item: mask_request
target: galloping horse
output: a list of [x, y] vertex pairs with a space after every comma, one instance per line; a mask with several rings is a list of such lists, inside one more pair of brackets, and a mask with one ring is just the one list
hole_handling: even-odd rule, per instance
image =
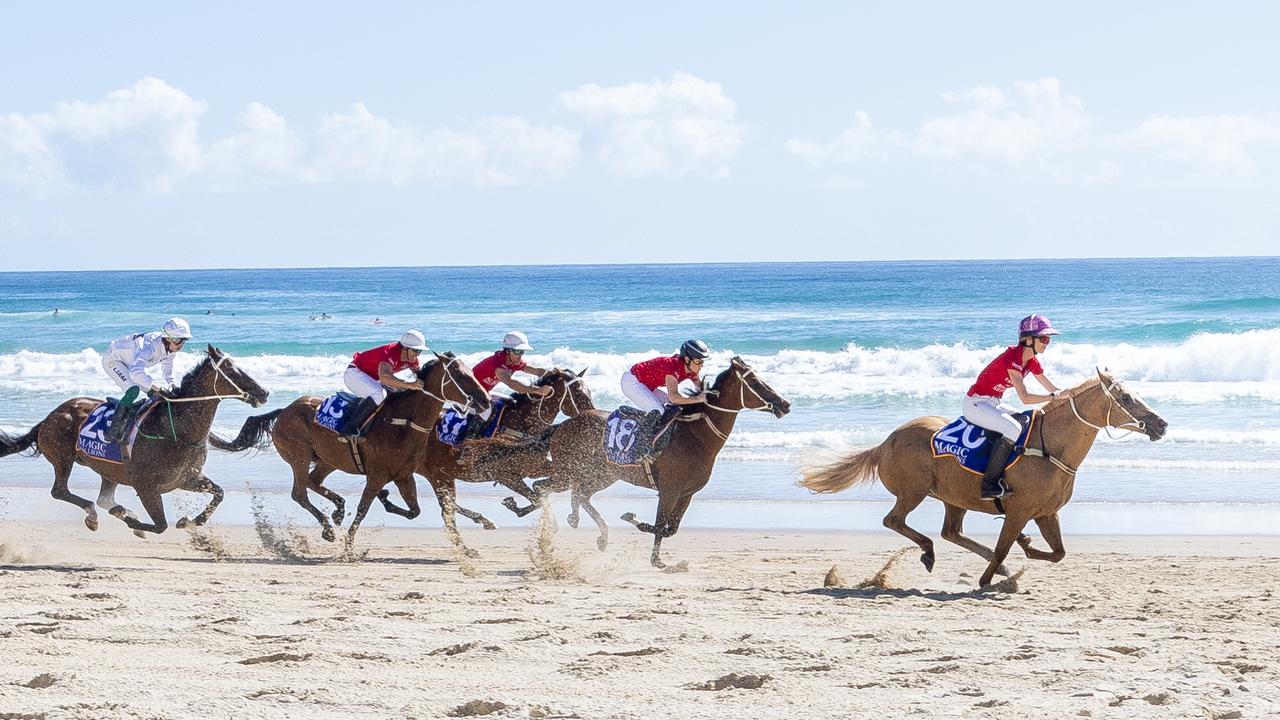
[[666, 566], [660, 559], [661, 540], [675, 534], [692, 498], [709, 481], [716, 457], [735, 426], [738, 413], [744, 410], [763, 410], [780, 419], [790, 411], [790, 403], [767, 384], [739, 357], [732, 358], [729, 368], [719, 374], [706, 394], [710, 397], [704, 404], [689, 406], [690, 410], [677, 418], [683, 425], [674, 429], [670, 444], [651, 466], [653, 482], [642, 466], [617, 466], [608, 462], [604, 447], [609, 412], [590, 411], [557, 425], [529, 446], [528, 453], [545, 455], [550, 449], [550, 478], [533, 483], [535, 491], [543, 494], [572, 490], [570, 525], [576, 527], [578, 506], [582, 506], [599, 526], [598, 548], [607, 548], [608, 525], [590, 502], [591, 495], [621, 480], [640, 487], [658, 490], [659, 496], [654, 525], [638, 521], [632, 512], [621, 517], [640, 530], [655, 535], [650, 564], [661, 569]]
[[[68, 478], [75, 463], [87, 466], [102, 477], [98, 505], [127, 524], [141, 538], [144, 532], [161, 533], [168, 527], [161, 495], [176, 489], [211, 494], [210, 504], [192, 520], [182, 517], [176, 527], [205, 524], [223, 498], [223, 489], [201, 473], [207, 456], [206, 438], [221, 399], [239, 399], [257, 408], [265, 402], [269, 394], [235, 364], [228, 355], [209, 344], [206, 357], [184, 377], [174, 397], [165, 400], [142, 420], [132, 452], [122, 463], [114, 463], [77, 453], [77, 438], [86, 417], [104, 401], [79, 396], [63, 403], [26, 434], [16, 439], [0, 433], [0, 457], [30, 449], [31, 454], [43, 455], [53, 466], [55, 474], [52, 497], [80, 506], [86, 513], [85, 525], [96, 532], [99, 523], [93, 502], [69, 492]], [[121, 484], [133, 487], [153, 523], [143, 523], [113, 499], [116, 487]]]
[[[341, 526], [346, 508], [341, 496], [321, 485], [326, 477], [336, 470], [365, 477], [365, 487], [346, 538], [350, 545], [374, 498], [391, 481], [406, 499], [416, 507], [416, 486], [412, 478], [444, 403], [453, 402], [482, 411], [490, 406], [490, 398], [465, 364], [451, 353], [436, 354], [436, 359], [424, 364], [417, 373], [425, 389], [390, 393], [359, 445], [364, 469], [357, 467], [348, 442], [314, 422], [315, 413], [325, 398], [316, 396], [302, 396], [285, 408], [247, 419], [237, 437], [230, 442], [211, 435], [209, 443], [218, 449], [235, 452], [265, 445], [267, 435], [293, 472], [292, 499], [315, 517], [322, 527], [322, 539], [335, 541], [335, 532], [328, 518], [308, 500], [309, 488], [334, 503], [333, 522]], [[455, 525], [453, 503], [442, 495], [441, 502], [446, 531], [454, 545], [465, 551]]]
[[[426, 450], [417, 468], [417, 473], [428, 479], [438, 496], [456, 498], [456, 479], [468, 482], [495, 482], [519, 493], [533, 504], [539, 497], [525, 483], [525, 477], [545, 477], [545, 452], [542, 457], [505, 452], [509, 446], [501, 442], [474, 440], [459, 448], [445, 443], [433, 432], [428, 435]], [[501, 429], [526, 436], [541, 432], [549, 428], [561, 412], [572, 418], [595, 409], [589, 390], [580, 378], [582, 374], [554, 367], [533, 384], [539, 387], [551, 387], [552, 393], [544, 397], [535, 397], [522, 393], [514, 394], [504, 412]], [[401, 508], [389, 500], [389, 490], [384, 489], [377, 495], [387, 511], [412, 518], [418, 515], [416, 500], [407, 501], [408, 509]], [[458, 512], [476, 522], [487, 521], [481, 515], [457, 506]], [[514, 507], [512, 499], [507, 507]]]
[[[1164, 436], [1168, 424], [1110, 374], [1098, 370], [1098, 376], [1071, 389], [1045, 406], [1038, 428], [1027, 441], [1028, 452], [1005, 472], [1014, 493], [1003, 500], [1005, 518], [994, 551], [963, 535], [963, 520], [967, 511], [999, 514], [995, 501], [980, 499], [980, 479], [949, 458], [934, 459], [931, 437], [949, 421], [937, 416], [920, 417], [897, 428], [878, 446], [848, 455], [830, 464], [805, 470], [800, 485], [816, 492], [835, 492], [879, 478], [897, 502], [882, 523], [912, 540], [923, 550], [921, 561], [930, 572], [935, 560], [932, 540], [906, 525], [905, 518], [928, 496], [944, 503], [945, 515], [942, 537], [989, 560], [979, 584], [986, 587], [997, 572], [1008, 575], [1002, 564], [1015, 541], [1030, 559], [1058, 562], [1065, 556], [1057, 514], [1072, 496], [1076, 472], [1102, 428], [1112, 427], [1140, 432], [1154, 441]], [[1034, 520], [1052, 551], [1037, 550], [1022, 530], [1029, 520]]]

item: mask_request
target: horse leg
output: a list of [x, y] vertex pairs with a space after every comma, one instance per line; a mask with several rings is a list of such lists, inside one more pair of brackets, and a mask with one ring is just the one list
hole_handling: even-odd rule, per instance
[[579, 512], [581, 504], [581, 497], [576, 488], [571, 495], [570, 501], [571, 505], [571, 511], [566, 520], [567, 524], [572, 528], [577, 528], [579, 524]]
[[897, 497], [894, 506], [882, 521], [884, 526], [910, 539], [918, 545], [923, 551], [920, 559], [927, 571], [931, 572], [935, 562], [935, 556], [933, 543], [931, 539], [908, 526], [905, 521], [907, 516], [924, 501], [925, 495]]
[[[51, 490], [51, 496], [55, 498], [75, 505], [80, 508], [86, 513], [85, 524], [91, 531], [96, 531], [99, 525], [96, 511], [91, 501], [73, 494], [69, 489], [68, 482], [73, 465], [73, 460], [60, 460], [56, 462], [50, 457], [50, 462], [54, 465], [55, 477], [54, 484]], [[104, 483], [111, 482], [104, 479]]]
[[507, 482], [509, 479], [496, 481], [518, 493], [530, 503], [526, 507], [519, 507], [514, 497], [508, 496], [502, 500], [502, 505], [519, 517], [524, 517], [540, 507], [542, 499], [550, 492], [555, 492], [548, 487], [553, 484], [550, 479], [543, 479], [535, 481], [530, 485], [526, 485], [523, 478], [518, 479], [513, 482]]
[[456, 483], [452, 480], [437, 483], [432, 480], [432, 486], [441, 508], [442, 518], [446, 535], [455, 549], [470, 558], [479, 558], [479, 552], [466, 547], [456, 526], [456, 520], [455, 516], [458, 511], [456, 500]]
[[650, 559], [651, 565], [660, 569], [665, 569], [666, 565], [660, 560], [660, 548], [662, 539], [673, 534], [678, 523], [678, 518], [675, 514], [677, 509], [682, 504], [685, 509], [688, 505], [688, 500], [678, 497], [673, 493], [664, 493], [660, 492], [654, 524], [645, 523], [638, 520], [634, 514], [629, 512], [623, 515], [621, 519], [632, 524], [640, 531], [654, 534], [654, 542]]
[[1007, 514], [993, 552], [993, 556], [979, 581], [979, 588], [989, 585], [998, 568], [1006, 558], [1012, 546], [1020, 534], [1027, 521], [1025, 517], [1017, 517]]
[[[599, 531], [597, 542], [598, 549], [602, 551], [606, 549], [608, 545], [608, 525], [602, 515], [590, 502], [591, 495], [586, 493], [581, 493], [575, 489], [571, 501], [576, 508], [579, 504], [597, 524]], [[576, 523], [571, 526], [576, 527]]]
[[[107, 511], [110, 516], [117, 518], [128, 525], [130, 519], [135, 523], [141, 522], [135, 515], [115, 499], [115, 492], [119, 484], [115, 482], [102, 477], [98, 499], [95, 504]], [[133, 534], [139, 538], [146, 539], [146, 534], [141, 530], [133, 528]]]
[[357, 507], [356, 513], [348, 530], [346, 538], [346, 544], [348, 548], [353, 547], [355, 537], [359, 527], [366, 515], [374, 499], [385, 484], [387, 480], [379, 480], [366, 476], [366, 484]]
[[1042, 536], [1051, 548], [1051, 552], [1042, 551], [1031, 546], [1031, 538], [1024, 534], [1019, 534], [1016, 540], [1028, 558], [1056, 563], [1065, 558], [1065, 550], [1062, 542], [1058, 514], [1034, 519], [1041, 532]]
[[139, 488], [135, 483], [134, 488], [144, 509], [153, 522], [143, 523], [121, 506], [115, 506], [121, 511], [118, 515], [113, 509], [112, 514], [125, 522], [140, 538], [142, 532], [149, 532], [157, 534], [163, 533], [168, 527], [161, 492], [151, 488]]
[[382, 503], [386, 511], [410, 519], [416, 518], [420, 513], [420, 509], [417, 498], [417, 489], [415, 481], [411, 475], [409, 478], [401, 478], [394, 481], [395, 486], [406, 503], [406, 508], [400, 507], [389, 500], [389, 489], [385, 488], [378, 492], [377, 497]]
[[[993, 555], [991, 549], [963, 534], [963, 521], [967, 511], [960, 507], [944, 503], [945, 511], [945, 517], [941, 535], [946, 540], [962, 547], [978, 555], [989, 562]], [[1000, 575], [1008, 577], [1009, 573], [1006, 566], [1002, 565], [995, 571]]]
[[185, 515], [175, 523], [175, 527], [183, 529], [191, 525], [199, 527], [205, 524], [224, 498], [224, 490], [202, 473], [199, 477], [190, 479], [182, 485], [181, 489], [191, 492], [205, 493], [212, 496], [208, 506], [191, 521]]
[[333, 527], [330, 523], [329, 518], [310, 502], [308, 495], [309, 479], [308, 466], [310, 462], [306, 464], [295, 464], [291, 465], [293, 472], [293, 486], [290, 497], [300, 506], [309, 512], [322, 527], [322, 538], [332, 543], [336, 537]]
[[316, 463], [308, 475], [308, 488], [330, 501], [335, 506], [331, 516], [334, 524], [340, 527], [345, 517], [345, 501], [339, 494], [323, 485], [324, 480], [337, 469], [317, 459]]

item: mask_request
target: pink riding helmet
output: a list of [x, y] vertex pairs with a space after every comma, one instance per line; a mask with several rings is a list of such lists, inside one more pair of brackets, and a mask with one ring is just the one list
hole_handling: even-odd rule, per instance
[[1033, 336], [1050, 336], [1060, 334], [1057, 330], [1053, 328], [1049, 319], [1043, 315], [1037, 314], [1033, 314], [1023, 319], [1022, 319], [1019, 325], [1019, 333], [1020, 337]]

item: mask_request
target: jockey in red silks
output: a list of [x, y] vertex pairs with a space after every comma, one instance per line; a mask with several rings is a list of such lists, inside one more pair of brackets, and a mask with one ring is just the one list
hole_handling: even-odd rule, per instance
[[[1037, 356], [1047, 348], [1053, 335], [1059, 334], [1044, 315], [1033, 314], [1020, 321], [1018, 345], [1009, 347], [983, 369], [968, 392], [963, 405], [963, 415], [971, 424], [1001, 433], [993, 445], [981, 486], [981, 498], [986, 499], [1002, 498], [1012, 493], [1003, 477], [1004, 466], [1022, 431], [1021, 423], [1013, 416], [1018, 411], [1000, 402], [1004, 393], [1010, 386], [1015, 389], [1021, 402], [1028, 404], [1047, 402], [1057, 397], [1060, 390], [1046, 378]], [[1023, 379], [1030, 374], [1048, 391], [1047, 395], [1029, 392]]]
[[363, 424], [386, 398], [388, 389], [401, 390], [424, 390], [422, 380], [407, 381], [396, 377], [396, 373], [407, 370], [419, 370], [419, 355], [428, 349], [424, 336], [419, 330], [407, 330], [398, 341], [355, 353], [343, 376], [344, 383], [352, 393], [362, 398], [361, 402], [348, 408], [338, 432], [343, 435], [358, 434]]
[[[649, 412], [677, 411], [678, 406], [705, 402], [706, 396], [699, 375], [710, 351], [706, 343], [695, 338], [682, 343], [679, 354], [655, 358], [635, 364], [621, 378], [621, 388], [625, 396], [642, 410]], [[686, 396], [679, 392], [678, 384], [684, 380], [691, 380], [700, 392], [696, 396]]]

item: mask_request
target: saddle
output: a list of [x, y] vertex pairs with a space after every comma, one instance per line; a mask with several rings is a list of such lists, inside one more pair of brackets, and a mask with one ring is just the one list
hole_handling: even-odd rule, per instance
[[465, 443], [478, 440], [491, 439], [499, 434], [503, 418], [509, 400], [500, 396], [491, 396], [492, 407], [487, 419], [476, 413], [463, 414], [451, 409], [445, 412], [437, 421], [435, 429], [437, 438], [442, 442], [457, 448]]
[[[971, 423], [962, 416], [935, 432], [931, 440], [934, 458], [953, 458], [966, 470], [980, 476], [985, 473], [994, 439], [1000, 436], [998, 432], [985, 429]], [[1037, 416], [1036, 410], [1028, 410], [1013, 416], [1022, 426], [1022, 431], [1005, 465], [1005, 469], [1013, 466], [1026, 452], [1026, 443]]]
[[669, 405], [662, 411], [647, 412], [631, 406], [622, 406], [612, 412], [606, 421], [606, 430], [604, 438], [604, 448], [608, 461], [613, 464], [623, 466], [649, 465], [656, 460], [671, 442], [674, 426], [683, 409], [679, 406]]
[[[126, 419], [127, 427], [112, 432], [112, 424], [116, 421], [120, 400], [115, 398], [107, 398], [90, 412], [80, 427], [77, 438], [77, 451], [88, 457], [112, 463], [122, 463], [128, 460], [141, 424], [160, 401], [152, 399], [146, 400], [131, 417]], [[119, 436], [119, 440], [108, 439]]]

